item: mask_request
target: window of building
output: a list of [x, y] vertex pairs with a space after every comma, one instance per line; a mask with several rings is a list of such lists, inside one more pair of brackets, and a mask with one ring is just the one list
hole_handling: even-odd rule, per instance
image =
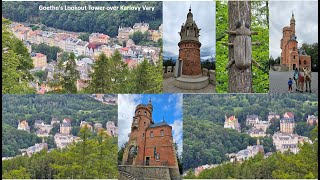
[[306, 61], [307, 60], [304, 60], [304, 64], [307, 64]]
[[144, 127], [146, 124], [146, 122], [144, 122]]
[[161, 130], [160, 133], [161, 136], [164, 136], [164, 130]]
[[295, 59], [295, 56], [293, 56], [293, 59]]
[[293, 47], [293, 51], [295, 51], [295, 47]]
[[299, 64], [301, 64], [301, 60], [299, 60]]
[[150, 137], [153, 138], [154, 136], [153, 131], [150, 132]]
[[138, 111], [139, 116], [140, 115], [140, 111]]
[[145, 134], [143, 133], [142, 137], [144, 138]]
[[147, 115], [147, 112], [145, 110], [144, 115]]

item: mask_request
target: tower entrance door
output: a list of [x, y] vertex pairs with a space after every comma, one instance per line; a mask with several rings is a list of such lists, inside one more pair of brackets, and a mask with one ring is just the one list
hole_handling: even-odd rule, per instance
[[146, 164], [144, 165], [149, 166], [150, 164], [150, 157], [146, 157]]

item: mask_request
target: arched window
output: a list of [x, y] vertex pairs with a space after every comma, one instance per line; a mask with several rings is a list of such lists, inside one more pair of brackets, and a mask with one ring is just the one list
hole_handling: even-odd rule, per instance
[[307, 63], [305, 59], [304, 62], [305, 66]]
[[144, 138], [145, 134], [143, 133], [142, 137]]
[[146, 124], [146, 122], [144, 122], [144, 127]]
[[150, 132], [150, 137], [153, 138], [154, 136], [153, 131]]
[[144, 115], [147, 115], [147, 112], [145, 110]]

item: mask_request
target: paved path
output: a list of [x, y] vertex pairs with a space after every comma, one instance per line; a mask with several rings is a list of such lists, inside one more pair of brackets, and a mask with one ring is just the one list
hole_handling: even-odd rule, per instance
[[[288, 92], [288, 86], [287, 84], [289, 77], [293, 78], [293, 71], [285, 72], [270, 71], [269, 74], [270, 85], [269, 86], [269, 92], [273, 92], [280, 93]], [[318, 72], [312, 72], [312, 76], [311, 87], [312, 93], [318, 93]], [[300, 93], [294, 90], [296, 89], [295, 83], [293, 80], [293, 93]], [[304, 86], [304, 91], [305, 91], [305, 84]], [[304, 92], [304, 93], [308, 93], [306, 92]]]
[[166, 93], [215, 93], [215, 89], [214, 85], [210, 84], [205, 88], [200, 90], [186, 90], [178, 88], [173, 85], [174, 83], [175, 78], [173, 77], [169, 77], [167, 78], [163, 78], [163, 92]]

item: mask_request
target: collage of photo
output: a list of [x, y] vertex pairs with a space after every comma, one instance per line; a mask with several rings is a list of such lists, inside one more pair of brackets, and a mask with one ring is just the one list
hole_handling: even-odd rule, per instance
[[2, 179], [95, 179], [150, 180], [214, 179], [318, 179], [318, 1], [313, 0], [307, 1], [169, 1], [2, 1]]

